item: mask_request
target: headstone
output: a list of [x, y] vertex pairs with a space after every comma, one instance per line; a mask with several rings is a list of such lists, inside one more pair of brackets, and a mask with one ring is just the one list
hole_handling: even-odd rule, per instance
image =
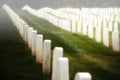
[[107, 28], [107, 21], [105, 19], [103, 22], [103, 27], [104, 29]]
[[82, 30], [83, 35], [87, 35], [87, 25], [84, 21], [83, 23]]
[[43, 35], [39, 35], [41, 34], [37, 35], [36, 40], [36, 60], [38, 63], [42, 63], [43, 55]]
[[110, 31], [114, 30], [112, 28], [112, 22], [110, 20], [109, 25], [109, 31]]
[[112, 47], [114, 51], [118, 51], [119, 53], [120, 49], [120, 36], [119, 32], [112, 32]]
[[68, 64], [68, 58], [59, 58], [58, 61], [58, 80], [69, 80], [69, 64], [68, 66], [69, 62]]
[[50, 75], [50, 69], [51, 55], [51, 40], [44, 40], [43, 51], [43, 74], [46, 75]]
[[25, 31], [25, 42], [27, 45], [28, 39], [28, 30], [29, 26], [28, 25], [24, 25], [25, 29], [24, 27]]
[[78, 21], [77, 26], [77, 32], [80, 33], [81, 33], [81, 27], [82, 29], [81, 22], [82, 21]]
[[53, 56], [52, 69], [52, 80], [58, 80], [58, 59], [63, 56], [63, 48], [61, 47], [55, 47], [53, 51]]
[[72, 20], [72, 32], [75, 33], [76, 31], [76, 21], [74, 20]]
[[91, 80], [92, 78], [91, 79], [91, 74], [87, 72], [80, 72], [75, 75], [75, 80]]
[[33, 29], [34, 28], [30, 27], [28, 29], [28, 45], [31, 50], [32, 44], [32, 33]]
[[118, 22], [115, 22], [114, 25], [114, 31], [117, 32], [118, 32]]
[[106, 28], [104, 29], [103, 30], [103, 44], [107, 47], [109, 47], [109, 32], [107, 28]]
[[93, 24], [91, 22], [88, 26], [88, 37], [92, 39], [94, 37], [93, 34]]
[[62, 28], [61, 25], [62, 27], [62, 19], [59, 19], [59, 23], [58, 21], [59, 25], [59, 27]]
[[65, 30], [70, 31], [70, 21], [68, 20], [64, 20], [64, 26]]
[[96, 27], [96, 32], [95, 37], [96, 35], [95, 39], [97, 42], [101, 42], [101, 27]]
[[97, 27], [97, 21], [96, 16], [94, 16], [93, 23], [94, 26], [92, 27]]
[[32, 55], [35, 56], [36, 54], [35, 55], [36, 51], [36, 41], [37, 31], [36, 30], [32, 30]]
[[[18, 22], [18, 20], [16, 20], [17, 21], [17, 25], [15, 25], [17, 28], [21, 37], [23, 38], [24, 37], [24, 25], [21, 20]], [[17, 18], [18, 19], [18, 18]]]

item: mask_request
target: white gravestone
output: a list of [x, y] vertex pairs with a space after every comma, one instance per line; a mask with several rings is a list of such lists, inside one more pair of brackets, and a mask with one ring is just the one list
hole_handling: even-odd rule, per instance
[[92, 39], [93, 37], [93, 24], [91, 22], [88, 26], [88, 37]]
[[28, 39], [28, 30], [29, 26], [28, 25], [24, 25], [25, 29], [24, 27], [25, 31], [25, 42], [27, 45]]
[[82, 30], [83, 35], [87, 35], [87, 25], [84, 21], [83, 23]]
[[101, 42], [101, 27], [96, 27], [96, 34], [94, 35], [96, 35], [95, 39], [97, 42]]
[[110, 31], [114, 30], [112, 28], [112, 22], [110, 20], [108, 27], [109, 25], [108, 29], [109, 27], [109, 31]]
[[36, 54], [35, 50], [36, 52], [36, 41], [37, 31], [36, 30], [32, 30], [32, 55], [35, 56], [35, 52]]
[[33, 28], [31, 27], [29, 27], [28, 30], [28, 45], [31, 50], [32, 44], [32, 32]]
[[76, 30], [76, 21], [74, 20], [72, 20], [72, 32], [74, 32], [75, 34]]
[[103, 27], [104, 29], [107, 28], [107, 21], [105, 19], [103, 22]]
[[81, 33], [81, 26], [82, 28], [81, 23], [79, 20], [77, 23], [77, 32], [80, 33]]
[[[17, 29], [18, 30], [20, 35], [23, 38], [24, 37], [24, 26], [21, 20], [18, 22], [18, 20], [16, 20], [16, 22], [18, 25], [16, 25]], [[18, 26], [18, 25], [20, 25]], [[18, 22], [18, 23], [17, 22]]]
[[58, 59], [63, 56], [63, 48], [61, 47], [55, 47], [53, 51], [53, 56], [52, 69], [52, 80], [58, 80]]
[[50, 75], [50, 69], [51, 55], [51, 40], [44, 40], [43, 51], [43, 74], [46, 75]]
[[69, 65], [68, 58], [59, 58], [58, 61], [58, 80], [69, 80]]
[[39, 35], [41, 34], [37, 35], [36, 40], [36, 62], [41, 63], [42, 63], [43, 55], [43, 35]]
[[62, 28], [62, 19], [59, 19], [59, 27]]
[[68, 31], [70, 31], [70, 21], [68, 20], [64, 20], [64, 29]]
[[119, 53], [120, 49], [120, 33], [118, 32], [112, 32], [112, 47], [114, 51], [118, 51]]
[[91, 80], [92, 78], [91, 79], [91, 74], [87, 72], [80, 72], [75, 75], [75, 80]]
[[114, 31], [117, 32], [118, 32], [118, 23], [116, 21], [114, 24]]
[[107, 28], [106, 28], [104, 29], [103, 30], [103, 44], [107, 47], [109, 47], [109, 32]]

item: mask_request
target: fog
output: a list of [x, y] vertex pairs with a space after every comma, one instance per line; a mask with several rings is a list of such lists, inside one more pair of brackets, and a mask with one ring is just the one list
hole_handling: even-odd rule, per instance
[[84, 7], [119, 7], [120, 5], [120, 0], [0, 0], [0, 6], [1, 6], [5, 3], [6, 3], [12, 7], [15, 8], [20, 8], [27, 4], [28, 5], [36, 9], [38, 9], [42, 7], [50, 7], [54, 8], [65, 7], [79, 7], [77, 8]]

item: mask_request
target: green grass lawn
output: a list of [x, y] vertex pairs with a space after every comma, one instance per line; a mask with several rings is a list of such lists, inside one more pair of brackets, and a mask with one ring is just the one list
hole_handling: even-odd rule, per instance
[[75, 73], [80, 72], [90, 72], [92, 76], [92, 80], [116, 80], [120, 79], [119, 75], [120, 73], [120, 53], [118, 52], [113, 52], [111, 48], [107, 48], [105, 47], [100, 43], [95, 42], [94, 40], [90, 39], [86, 36], [80, 35], [82, 34], [77, 34], [69, 32], [68, 32], [57, 27], [45, 20], [32, 15], [26, 11], [16, 10], [16, 11], [21, 17], [22, 18], [32, 27], [38, 31], [38, 34], [42, 34], [44, 35], [44, 39], [48, 39], [52, 40], [52, 51], [54, 47], [59, 46], [64, 48], [64, 56], [68, 57], [69, 59], [70, 80], [74, 80]]

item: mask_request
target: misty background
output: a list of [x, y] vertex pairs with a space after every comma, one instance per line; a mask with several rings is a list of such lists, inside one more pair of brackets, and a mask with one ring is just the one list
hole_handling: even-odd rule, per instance
[[32, 7], [32, 8], [39, 9], [43, 7], [59, 8], [62, 7], [76, 7], [74, 8], [78, 7], [76, 8], [87, 7], [120, 7], [120, 0], [0, 0], [0, 6], [1, 8], [4, 3], [5, 3], [9, 5], [10, 7], [14, 8], [18, 8], [19, 9], [26, 5], [28, 5]]
[[102, 8], [107, 7], [120, 7], [120, 0], [0, 0], [0, 21], [2, 21], [1, 23], [6, 19], [4, 19], [5, 17], [3, 16], [7, 14], [5, 12], [2, 8], [3, 4], [7, 4], [8, 5], [13, 9], [20, 9], [26, 5], [28, 5], [33, 8], [35, 9], [39, 9], [44, 7], [57, 8], [70, 7], [75, 8], [90, 7], [104, 7]]
[[8, 5], [13, 9], [20, 9], [26, 5], [28, 5], [33, 8], [35, 9], [39, 9], [44, 7], [57, 8], [69, 7], [76, 8], [89, 7], [93, 8], [91, 7], [103, 7], [101, 8], [108, 7], [120, 7], [120, 0], [0, 0], [0, 33], [1, 31], [0, 36], [3, 35], [4, 32], [6, 35], [6, 29], [8, 29], [9, 23], [8, 25], [6, 24], [11, 21], [7, 21], [9, 18], [7, 14], [2, 8], [3, 4], [7, 4]]

